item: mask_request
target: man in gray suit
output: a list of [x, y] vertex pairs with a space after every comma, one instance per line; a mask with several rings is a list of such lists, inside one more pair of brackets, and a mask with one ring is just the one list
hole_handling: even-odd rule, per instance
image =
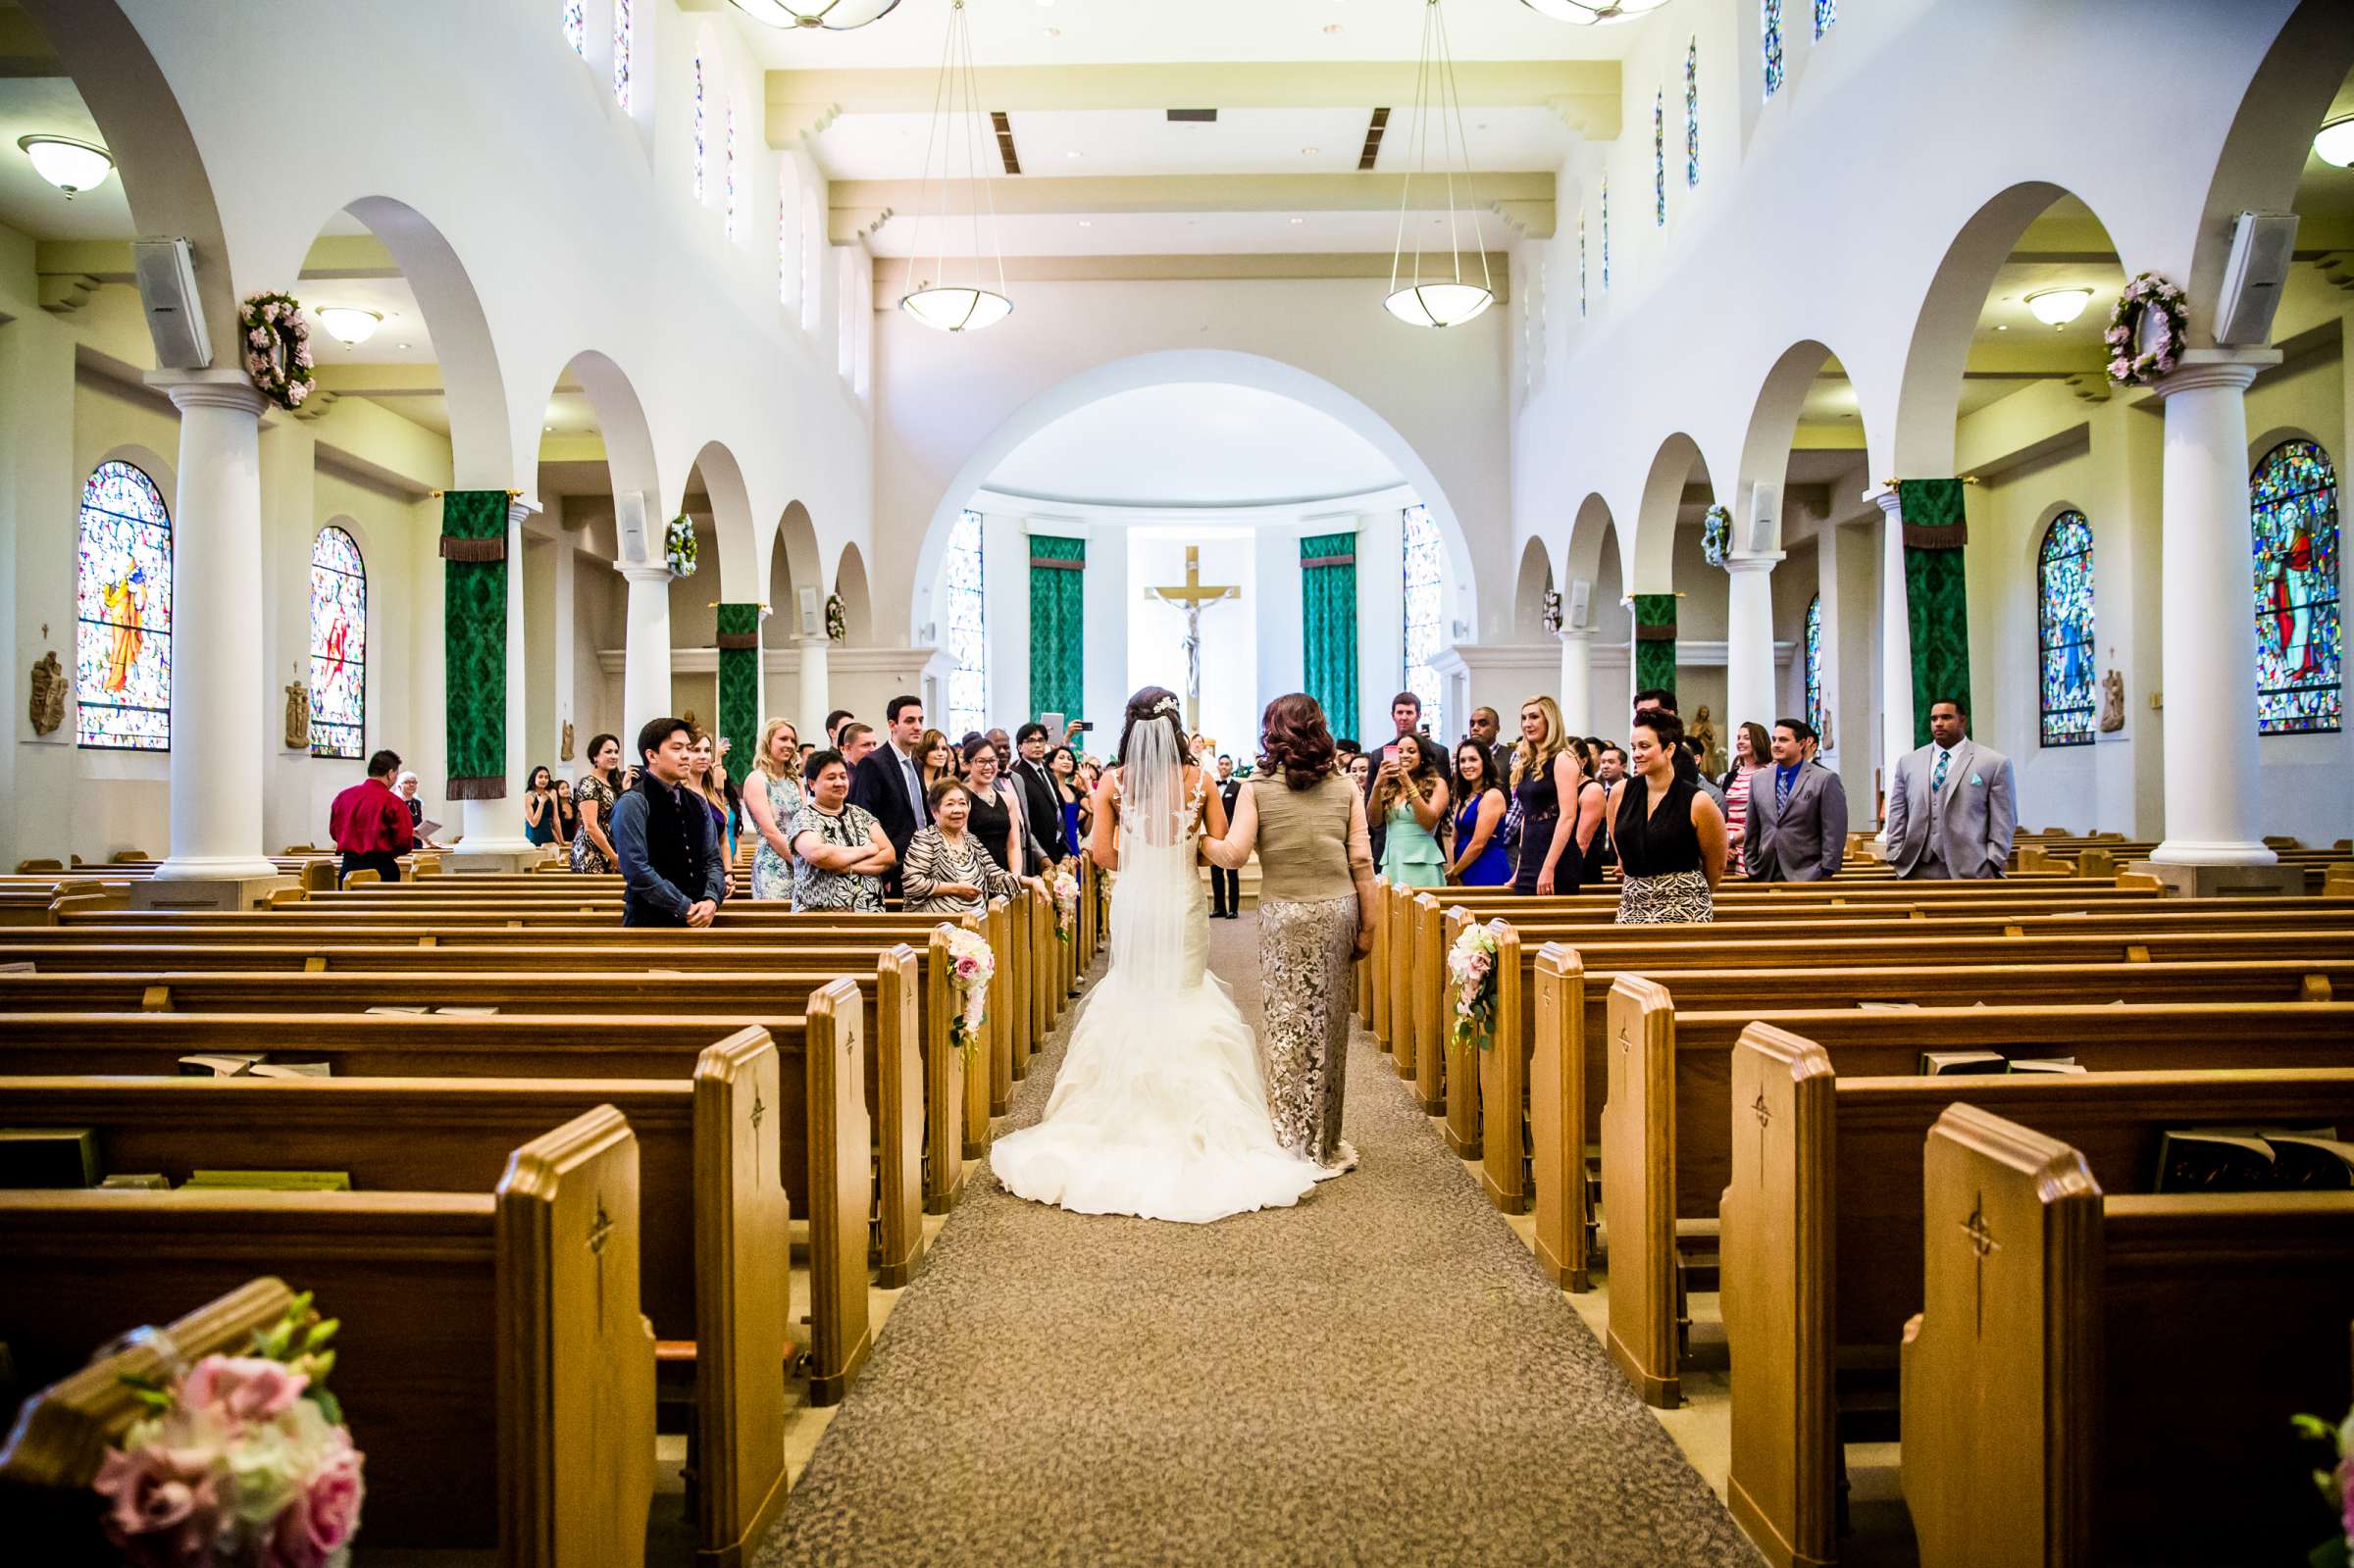
[[1888, 796], [1886, 835], [1889, 861], [1902, 878], [1979, 880], [2002, 877], [2012, 846], [2016, 823], [2012, 763], [2005, 756], [1967, 737], [1967, 714], [1959, 700], [1940, 699], [1931, 706], [1931, 742], [1898, 759]]
[[1817, 733], [1804, 721], [1784, 718], [1774, 727], [1769, 748], [1774, 765], [1752, 784], [1745, 856], [1747, 872], [1755, 880], [1808, 882], [1827, 879], [1837, 874], [1845, 855], [1848, 814], [1843, 785], [1835, 773], [1808, 756], [1806, 748]]

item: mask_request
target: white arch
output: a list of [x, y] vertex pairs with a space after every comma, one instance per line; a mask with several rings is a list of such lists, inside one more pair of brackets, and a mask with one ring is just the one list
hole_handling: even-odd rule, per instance
[[1111, 361], [1070, 378], [1032, 398], [999, 424], [969, 455], [939, 498], [924, 533], [910, 590], [908, 627], [919, 628], [930, 619], [929, 602], [950, 531], [968, 499], [1014, 450], [1055, 420], [1113, 394], [1163, 384], [1203, 383], [1243, 386], [1283, 396], [1333, 418], [1386, 456], [1425, 503], [1447, 545], [1447, 579], [1453, 593], [1449, 618], [1477, 629], [1477, 587], [1461, 524], [1431, 470], [1399, 431], [1366, 404], [1325, 379], [1283, 361], [1236, 350], [1159, 350]]

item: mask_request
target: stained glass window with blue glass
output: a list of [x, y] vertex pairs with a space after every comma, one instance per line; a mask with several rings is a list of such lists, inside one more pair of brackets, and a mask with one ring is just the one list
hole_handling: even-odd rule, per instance
[[692, 62], [691, 146], [691, 186], [694, 199], [699, 203], [704, 199], [706, 187], [705, 174], [706, 162], [705, 137], [704, 79], [703, 64], [698, 55]]
[[987, 678], [987, 637], [982, 515], [970, 509], [962, 511], [950, 535], [946, 568], [946, 624], [949, 653], [955, 662], [948, 678], [947, 733], [956, 736], [988, 728]]
[[1697, 39], [1695, 34], [1688, 43], [1684, 79], [1686, 180], [1688, 188], [1696, 188], [1700, 175], [1700, 138], [1697, 82]]
[[1599, 189], [1601, 271], [1601, 280], [1604, 291], [1609, 291], [1612, 279], [1610, 228], [1609, 183], [1606, 176], [1601, 179]]
[[172, 667], [173, 540], [170, 516], [157, 487], [145, 473], [127, 462], [111, 461], [100, 465], [84, 484], [78, 520], [77, 676], [77, 741], [85, 747], [169, 750]]
[[633, 22], [633, 0], [613, 0], [614, 30], [613, 37], [613, 87], [617, 101], [625, 111], [632, 109], [632, 67], [634, 34]]
[[1836, 21], [1837, 11], [1836, 0], [1814, 0], [1814, 38], [1820, 40]]
[[2082, 513], [2072, 510], [2060, 513], [2047, 528], [2038, 555], [2040, 744], [2047, 747], [2088, 744], [2095, 740], [2095, 615], [2093, 578], [2093, 531]]
[[1441, 716], [1441, 683], [1434, 664], [1442, 645], [1443, 616], [1442, 588], [1443, 563], [1441, 535], [1424, 503], [1403, 509], [1403, 558], [1405, 688], [1415, 692], [1422, 700], [1423, 718], [1433, 735], [1447, 734]]
[[1782, 23], [1782, 0], [1762, 0], [1762, 45], [1764, 96], [1769, 100], [1782, 87], [1784, 76]]
[[2256, 631], [2258, 733], [2262, 733], [2335, 732], [2342, 728], [2337, 483], [2331, 464], [2320, 444], [2300, 437], [2277, 444], [2258, 465], [2250, 481]]
[[725, 232], [730, 241], [737, 237], [737, 116], [732, 102], [726, 110], [724, 125], [724, 213]]
[[585, 53], [586, 37], [586, 9], [584, 0], [564, 0], [562, 16], [563, 32], [567, 42], [577, 54]]
[[314, 756], [355, 759], [363, 756], [367, 622], [367, 573], [356, 541], [342, 529], [329, 525], [316, 535], [311, 561], [310, 591], [310, 647], [311, 751]]
[[1664, 152], [1663, 93], [1655, 92], [1654, 118], [1655, 193], [1655, 226], [1663, 228], [1666, 218], [1666, 185]]
[[1804, 716], [1808, 724], [1820, 735], [1823, 728], [1822, 683], [1822, 618], [1820, 597], [1818, 593], [1811, 599], [1806, 613], [1804, 632]]

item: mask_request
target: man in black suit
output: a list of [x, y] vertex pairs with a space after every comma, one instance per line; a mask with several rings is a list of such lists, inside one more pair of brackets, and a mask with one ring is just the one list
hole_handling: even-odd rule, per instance
[[1049, 733], [1045, 725], [1034, 721], [1021, 727], [1016, 735], [1018, 759], [1011, 773], [1020, 790], [1030, 835], [1047, 860], [1059, 863], [1072, 852], [1065, 840], [1059, 795], [1044, 761], [1048, 752]]
[[[1212, 887], [1212, 918], [1240, 919], [1240, 870], [1222, 868], [1213, 864], [1210, 869]], [[1232, 823], [1242, 787], [1242, 781], [1236, 777], [1234, 759], [1229, 755], [1221, 754], [1216, 759], [1217, 788], [1228, 822]]]
[[[929, 821], [917, 749], [925, 725], [922, 701], [913, 695], [894, 696], [887, 708], [889, 734], [887, 742], [874, 747], [853, 769], [850, 801], [873, 813], [902, 862], [909, 841]], [[885, 877], [885, 892], [896, 897], [900, 891], [896, 867]]]

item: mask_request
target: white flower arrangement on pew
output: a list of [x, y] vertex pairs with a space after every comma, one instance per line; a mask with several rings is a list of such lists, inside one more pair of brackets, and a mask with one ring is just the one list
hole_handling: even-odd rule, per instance
[[993, 949], [980, 934], [963, 928], [948, 928], [947, 943], [950, 961], [950, 980], [959, 1003], [949, 1022], [950, 1041], [963, 1053], [969, 1070], [981, 1039], [981, 1032], [986, 1023], [989, 986], [997, 968]]
[[1066, 863], [1056, 869], [1051, 886], [1055, 912], [1056, 937], [1067, 944], [1073, 939], [1079, 904], [1080, 890], [1078, 879]]
[[336, 1320], [320, 1320], [306, 1291], [294, 1298], [278, 1326], [257, 1334], [251, 1355], [207, 1355], [170, 1385], [128, 1374], [125, 1380], [148, 1410], [106, 1454], [92, 1488], [105, 1501], [102, 1529], [127, 1561], [156, 1568], [334, 1568], [348, 1562], [363, 1500], [362, 1460], [326, 1381], [334, 1364]]
[[2337, 1461], [2328, 1471], [2316, 1470], [2312, 1476], [2328, 1505], [2338, 1515], [2339, 1531], [2333, 1539], [2315, 1549], [2307, 1559], [2312, 1568], [2343, 1568], [2354, 1559], [2354, 1413], [2350, 1413], [2342, 1423], [2333, 1427], [2323, 1419], [2304, 1413], [2291, 1418], [2300, 1436], [2331, 1444]]
[[1471, 925], [1460, 934], [1448, 952], [1447, 965], [1451, 987], [1452, 1040], [1459, 1048], [1488, 1049], [1492, 1045], [1498, 984], [1497, 967], [1499, 948], [1494, 934], [1482, 926]]

